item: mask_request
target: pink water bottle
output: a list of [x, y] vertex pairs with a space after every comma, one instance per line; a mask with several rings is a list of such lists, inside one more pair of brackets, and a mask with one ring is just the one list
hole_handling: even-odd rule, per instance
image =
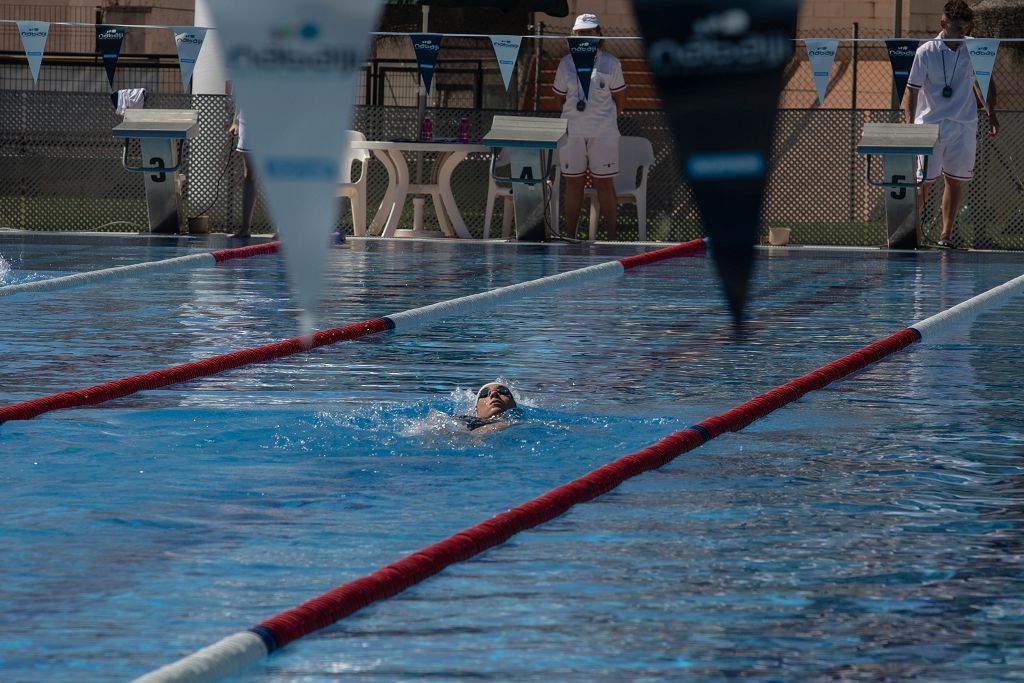
[[466, 144], [469, 142], [469, 125], [468, 118], [462, 117], [459, 122], [458, 137], [459, 143]]
[[425, 116], [422, 121], [420, 134], [422, 142], [430, 142], [432, 139], [432, 122], [429, 116]]

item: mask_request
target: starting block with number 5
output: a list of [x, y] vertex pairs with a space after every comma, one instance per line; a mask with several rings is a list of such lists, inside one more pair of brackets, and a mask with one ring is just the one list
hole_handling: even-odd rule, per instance
[[[923, 178], [927, 177], [927, 157], [921, 171], [921, 181], [917, 175], [916, 160], [918, 155], [929, 155], [933, 153], [938, 137], [938, 126], [933, 124], [903, 124], [865, 123], [856, 151], [867, 156], [867, 181], [870, 186], [888, 189], [885, 199], [887, 230], [887, 243], [890, 248], [915, 249], [921, 245], [921, 230], [920, 217], [917, 205], [918, 190], [923, 184]], [[882, 155], [884, 181], [872, 180], [872, 155]]]

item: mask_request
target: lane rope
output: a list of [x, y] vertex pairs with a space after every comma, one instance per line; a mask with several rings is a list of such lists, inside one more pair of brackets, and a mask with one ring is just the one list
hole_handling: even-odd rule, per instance
[[[98, 404], [145, 390], [155, 389], [255, 363], [264, 362], [307, 351], [323, 346], [392, 330], [402, 331], [439, 320], [491, 308], [529, 296], [620, 275], [626, 270], [671, 258], [704, 253], [707, 246], [707, 239], [699, 239], [651, 252], [503, 287], [337, 328], [333, 328], [251, 349], [237, 351], [156, 371], [112, 381], [82, 389], [68, 391], [0, 407], [0, 422], [29, 419], [54, 410]], [[233, 253], [238, 250], [225, 250], [212, 254], [218, 261], [242, 257]], [[277, 242], [243, 248], [255, 250], [248, 255], [271, 252], [262, 250]]]
[[281, 242], [275, 241], [261, 244], [200, 254], [196, 254], [149, 262], [128, 265], [10, 285], [0, 287], [0, 297], [32, 292], [52, 291], [92, 285], [117, 279], [142, 277], [158, 273], [172, 272], [210, 266], [232, 259], [246, 258], [265, 254], [278, 253]]
[[775, 410], [900, 351], [914, 343], [939, 334], [1001, 304], [1024, 289], [1024, 275], [834, 361], [718, 415], [674, 433], [637, 452], [622, 457], [516, 507], [462, 531], [358, 579], [343, 584], [315, 598], [136, 679], [136, 683], [203, 683], [215, 681], [263, 658], [295, 640], [333, 624], [371, 604], [395, 595], [452, 565], [471, 558], [506, 541], [514, 535], [562, 515], [576, 505], [593, 499], [644, 472], [659, 468], [725, 432], [738, 431]]

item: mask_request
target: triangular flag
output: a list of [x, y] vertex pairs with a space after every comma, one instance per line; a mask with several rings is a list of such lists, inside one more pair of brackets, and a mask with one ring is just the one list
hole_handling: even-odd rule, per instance
[[97, 47], [102, 56], [109, 84], [113, 88], [114, 79], [118, 57], [120, 52], [125, 34], [124, 28], [117, 26], [96, 24]]
[[897, 91], [897, 101], [901, 102], [903, 98], [916, 51], [920, 43], [916, 40], [898, 39], [887, 39], [885, 41], [893, 73], [893, 76]]
[[286, 3], [279, 0], [208, 0], [208, 7], [215, 22], [235, 98], [244, 116], [258, 181], [266, 197], [269, 211], [282, 240], [285, 262], [296, 299], [303, 310], [302, 327], [305, 334], [314, 329], [330, 243], [339, 208], [336, 194], [340, 173], [339, 162], [353, 116], [359, 75], [366, 59], [371, 35], [379, 16], [381, 1], [341, 2], [334, 0], [302, 0]]
[[207, 29], [194, 27], [171, 27], [174, 36], [179, 58], [179, 66], [184, 90], [187, 94], [189, 84], [195, 67], [197, 58], [202, 48], [205, 38]]
[[418, 33], [410, 35], [426, 93], [429, 93], [435, 67], [443, 36], [442, 34]]
[[35, 84], [38, 80], [38, 75], [48, 34], [49, 23], [41, 21], [17, 21], [18, 28], [33, 78]]
[[596, 55], [600, 38], [584, 37], [568, 37], [569, 49], [584, 98], [588, 100], [591, 77], [596, 59]]
[[714, 0], [635, 0], [634, 9], [646, 43], [648, 62], [657, 82], [684, 173], [690, 182], [734, 321], [741, 322], [752, 270], [755, 244], [759, 241], [762, 196], [769, 166], [769, 154], [784, 69], [792, 57], [799, 0], [731, 0], [726, 7]]
[[820, 104], [823, 104], [839, 42], [839, 39], [805, 39], [805, 45]]
[[505, 35], [492, 35], [490, 37], [506, 90], [508, 90], [513, 72], [515, 67], [522, 40], [521, 36]]
[[989, 38], [970, 38], [965, 40], [974, 72], [983, 96], [987, 103], [987, 95], [998, 48], [1000, 43], [999, 39]]

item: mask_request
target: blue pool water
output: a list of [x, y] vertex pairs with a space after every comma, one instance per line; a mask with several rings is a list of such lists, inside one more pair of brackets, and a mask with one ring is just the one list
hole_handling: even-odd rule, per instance
[[[5, 681], [117, 681], [143, 674], [774, 387], [1024, 272], [1024, 258], [1015, 254], [853, 252], [796, 249], [759, 252], [746, 336], [734, 337], [708, 258], [676, 259], [613, 279], [400, 334], [379, 335], [90, 407], [0, 425], [0, 487], [4, 502], [0, 543], [0, 677]], [[701, 448], [547, 524], [282, 650], [232, 679], [237, 681], [554, 680], [1011, 680], [1024, 663], [1024, 388], [1024, 296], [931, 345], [919, 345]], [[184, 273], [0, 300], [0, 405], [289, 338], [298, 330], [280, 258], [267, 256]], [[637, 253], [641, 248], [408, 242], [362, 241], [332, 252], [321, 327], [336, 326]], [[218, 245], [153, 238], [0, 235], [0, 285], [208, 250]], [[480, 438], [444, 429], [429, 412], [465, 412], [473, 389], [496, 376], [510, 383], [525, 406], [525, 424]]]

